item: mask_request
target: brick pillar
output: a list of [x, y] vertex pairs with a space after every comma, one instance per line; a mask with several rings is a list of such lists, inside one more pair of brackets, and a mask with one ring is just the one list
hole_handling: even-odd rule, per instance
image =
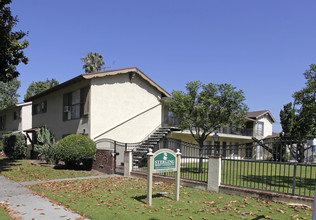
[[114, 174], [114, 161], [113, 150], [111, 150], [97, 149], [96, 156], [93, 162], [92, 170], [93, 169], [94, 169], [107, 174]]
[[207, 190], [212, 191], [219, 192], [219, 188], [221, 181], [221, 156], [210, 156], [208, 162], [208, 177]]

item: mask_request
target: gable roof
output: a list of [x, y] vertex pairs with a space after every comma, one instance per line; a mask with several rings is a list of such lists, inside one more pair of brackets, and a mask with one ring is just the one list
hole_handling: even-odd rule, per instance
[[67, 81], [51, 88], [40, 93], [25, 100], [26, 101], [31, 101], [37, 98], [41, 97], [58, 90], [66, 87], [75, 83], [85, 80], [89, 80], [93, 78], [98, 78], [102, 77], [118, 75], [119, 74], [134, 73], [138, 75], [147, 82], [154, 87], [160, 92], [162, 93], [162, 96], [169, 97], [170, 97], [170, 94], [157, 84], [141, 71], [138, 68], [134, 67], [130, 67], [132, 68], [127, 68], [112, 70], [105, 71], [92, 73], [88, 73], [82, 74]]
[[248, 112], [247, 114], [247, 118], [256, 120], [261, 117], [265, 115], [266, 114], [268, 114], [272, 120], [273, 122], [277, 122], [276, 121], [269, 110], [263, 110], [261, 111], [256, 111]]

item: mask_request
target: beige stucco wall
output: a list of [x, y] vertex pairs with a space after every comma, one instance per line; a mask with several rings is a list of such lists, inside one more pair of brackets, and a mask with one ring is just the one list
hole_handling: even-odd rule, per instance
[[2, 138], [3, 134], [5, 134], [11, 132], [20, 130], [21, 121], [20, 119], [14, 120], [13, 119], [13, 112], [17, 110], [19, 108], [15, 108], [13, 109], [12, 109], [1, 112], [0, 116], [2, 117], [5, 116], [5, 121], [4, 130], [1, 130], [0, 133], [0, 138]]
[[91, 117], [91, 138], [95, 140], [107, 138], [126, 143], [133, 143], [141, 141], [157, 127], [161, 124], [161, 104], [160, 102], [161, 96], [160, 92], [140, 77], [137, 74], [131, 83], [128, 74], [118, 74], [118, 75], [92, 79], [91, 84], [91, 103], [90, 107]]
[[25, 130], [32, 128], [32, 105], [30, 102], [30, 104], [22, 106], [21, 112], [21, 116], [22, 120], [21, 123], [21, 127], [22, 131]]
[[14, 111], [17, 111], [22, 108], [20, 107], [16, 107], [7, 111], [6, 112], [6, 117], [5, 130], [6, 132], [17, 131], [21, 131], [21, 120], [20, 118], [15, 120], [13, 118]]
[[33, 115], [32, 120], [32, 127], [40, 127], [46, 125], [55, 134], [56, 140], [60, 139], [65, 135], [77, 133], [83, 133], [83, 129], [85, 129], [85, 133], [89, 135], [90, 134], [89, 123], [89, 118], [84, 118], [71, 120], [67, 121], [63, 121], [63, 95], [66, 93], [71, 92], [84, 87], [89, 86], [89, 80], [85, 80], [75, 84], [71, 85], [59, 90], [37, 99], [33, 100], [33, 104], [35, 104], [47, 100], [47, 112]]

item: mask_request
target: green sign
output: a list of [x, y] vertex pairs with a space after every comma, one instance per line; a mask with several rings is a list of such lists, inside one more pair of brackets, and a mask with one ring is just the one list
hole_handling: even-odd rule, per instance
[[174, 152], [168, 149], [164, 149], [157, 151], [154, 155], [154, 172], [167, 172], [176, 171], [176, 156]]

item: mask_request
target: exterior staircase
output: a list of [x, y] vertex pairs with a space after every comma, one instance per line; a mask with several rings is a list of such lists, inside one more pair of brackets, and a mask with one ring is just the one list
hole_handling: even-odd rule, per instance
[[153, 134], [149, 136], [149, 138], [142, 143], [142, 144], [137, 147], [133, 149], [133, 167], [137, 168], [146, 167], [147, 165], [147, 156], [148, 150], [149, 148], [153, 149], [157, 147], [159, 148], [159, 143], [173, 130], [175, 129], [167, 127], [166, 127], [162, 127], [158, 129], [157, 129]]

